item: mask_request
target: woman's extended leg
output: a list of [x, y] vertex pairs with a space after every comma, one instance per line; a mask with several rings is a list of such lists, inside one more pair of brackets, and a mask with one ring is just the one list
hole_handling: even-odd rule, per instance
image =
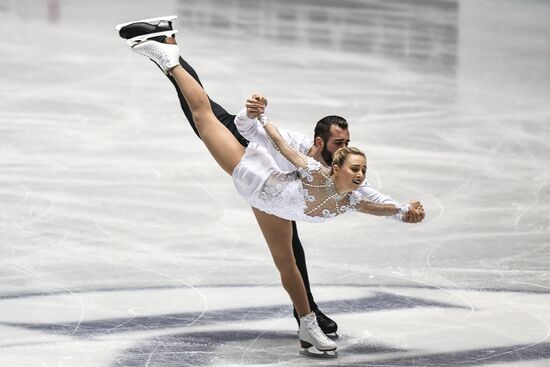
[[[176, 44], [165, 44], [154, 41], [146, 41], [135, 46], [133, 50], [154, 60], [162, 69], [165, 73], [169, 73], [174, 79], [191, 110], [193, 119], [201, 138], [213, 156], [224, 170], [231, 175], [236, 165], [240, 162], [244, 153], [244, 149], [226, 127], [220, 124], [212, 112], [208, 96], [201, 86], [180, 64], [178, 58], [179, 50]], [[271, 252], [276, 266], [280, 272], [283, 285], [289, 294], [299, 314], [304, 317], [311, 312], [302, 278], [297, 268], [292, 249], [292, 227], [291, 222], [253, 209]]]
[[171, 75], [174, 79], [192, 111], [192, 115], [201, 138], [214, 158], [223, 169], [231, 175], [235, 167], [241, 159], [244, 153], [244, 148], [231, 133], [227, 128], [220, 123], [213, 113], [206, 93], [195, 79], [179, 65], [170, 70]]
[[[235, 115], [230, 113], [217, 103], [210, 98], [210, 102], [212, 110], [217, 119], [226, 127], [239, 142], [239, 143], [245, 147], [250, 143], [241, 135], [236, 126], [234, 121]], [[200, 139], [200, 136], [193, 119], [191, 109], [190, 109], [175, 80], [170, 76], [168, 76], [169, 80], [175, 87], [181, 107], [191, 127]], [[180, 56], [179, 62], [182, 67], [204, 88], [200, 80], [198, 75], [191, 65]]]
[[178, 86], [189, 106], [191, 110], [193, 119], [199, 132], [200, 136], [213, 157], [224, 170], [231, 175], [235, 167], [240, 161], [244, 153], [245, 149], [229, 131], [225, 126], [221, 125], [213, 113], [209, 101], [207, 94], [197, 81], [186, 71], [181, 66], [179, 62], [179, 47], [175, 44], [162, 43], [151, 39], [144, 41], [132, 46], [133, 51], [149, 58], [155, 62], [166, 74], [171, 74]]
[[272, 255], [274, 262], [279, 272], [283, 286], [289, 295], [299, 315], [304, 316], [311, 312], [306, 292], [303, 281], [295, 261], [292, 249], [292, 226], [290, 221], [265, 213], [253, 207], [253, 211]]

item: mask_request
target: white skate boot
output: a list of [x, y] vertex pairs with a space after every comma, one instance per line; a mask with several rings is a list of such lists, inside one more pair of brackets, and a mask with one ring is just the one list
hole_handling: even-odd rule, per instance
[[179, 48], [177, 44], [169, 44], [163, 43], [153, 40], [147, 40], [142, 42], [141, 42], [132, 47], [133, 51], [139, 54], [147, 57], [157, 64], [164, 72], [167, 75], [171, 69], [179, 65]]
[[[328, 358], [334, 358], [338, 355], [336, 351], [337, 347], [335, 343], [326, 336], [320, 328], [317, 322], [315, 313], [311, 312], [311, 313], [300, 318], [300, 327], [298, 332], [302, 348], [305, 348], [299, 353], [303, 355]], [[315, 347], [314, 351], [311, 347]]]

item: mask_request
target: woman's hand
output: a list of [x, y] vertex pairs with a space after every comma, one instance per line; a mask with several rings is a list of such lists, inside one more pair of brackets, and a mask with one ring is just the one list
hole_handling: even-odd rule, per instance
[[252, 96], [246, 100], [246, 104], [247, 116], [252, 119], [256, 118], [265, 112], [265, 108], [267, 105], [267, 100], [264, 96], [257, 94], [252, 94]]

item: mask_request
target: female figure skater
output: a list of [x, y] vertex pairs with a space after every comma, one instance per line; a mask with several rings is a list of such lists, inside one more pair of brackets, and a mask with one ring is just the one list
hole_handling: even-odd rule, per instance
[[335, 153], [332, 167], [326, 168], [312, 158], [295, 151], [284, 141], [277, 129], [263, 114], [265, 107], [263, 100], [252, 98], [247, 101], [247, 108], [236, 117], [237, 127], [259, 116], [271, 143], [297, 169], [292, 172], [282, 172], [264, 148], [257, 144], [251, 144], [245, 149], [236, 139], [214, 116], [207, 95], [200, 85], [179, 65], [179, 48], [173, 39], [168, 43], [162, 43], [152, 39], [145, 39], [131, 47], [134, 51], [151, 59], [166, 73], [173, 77], [191, 109], [200, 137], [220, 167], [232, 176], [237, 190], [253, 208], [255, 215], [273, 224], [274, 231], [263, 228], [263, 233], [281, 278], [283, 286], [289, 295], [300, 317], [299, 337], [303, 348], [315, 347], [320, 351], [336, 351], [336, 344], [321, 331], [309, 306], [303, 282], [293, 257], [291, 242], [292, 231], [291, 220], [322, 222], [351, 210], [376, 215], [389, 216], [409, 211], [409, 205], [375, 204], [367, 201], [355, 190], [364, 182], [366, 170], [366, 159], [364, 153], [355, 148], [342, 148]]

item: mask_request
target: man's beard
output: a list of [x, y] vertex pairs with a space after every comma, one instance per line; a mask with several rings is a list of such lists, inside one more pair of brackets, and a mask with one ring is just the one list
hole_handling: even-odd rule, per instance
[[321, 155], [323, 159], [328, 166], [331, 166], [333, 161], [333, 154], [329, 151], [328, 151], [326, 142], [325, 141]]

